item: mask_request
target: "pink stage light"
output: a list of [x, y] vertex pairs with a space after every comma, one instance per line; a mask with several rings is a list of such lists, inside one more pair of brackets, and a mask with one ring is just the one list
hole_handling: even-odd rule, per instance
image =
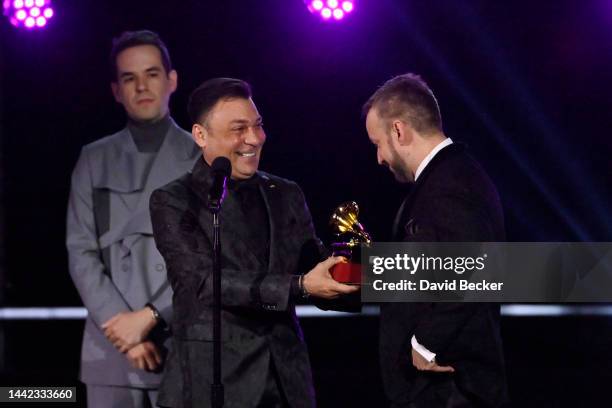
[[19, 28], [36, 29], [45, 27], [49, 21], [55, 14], [51, 4], [51, 0], [2, 0], [4, 15], [8, 18], [11, 24]]
[[310, 12], [314, 14], [318, 14], [324, 21], [339, 21], [341, 20], [354, 10], [354, 4], [356, 0], [304, 0]]

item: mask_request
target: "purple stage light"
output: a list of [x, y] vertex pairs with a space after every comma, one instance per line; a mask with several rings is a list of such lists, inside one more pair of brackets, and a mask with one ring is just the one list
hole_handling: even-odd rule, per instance
[[51, 0], [3, 0], [3, 9], [4, 15], [8, 17], [11, 24], [17, 27], [24, 27], [28, 29], [32, 29], [45, 27], [50, 19], [55, 14], [51, 5]]
[[356, 0], [304, 0], [310, 12], [314, 14], [318, 14], [324, 21], [337, 21], [341, 20], [354, 10], [354, 4]]

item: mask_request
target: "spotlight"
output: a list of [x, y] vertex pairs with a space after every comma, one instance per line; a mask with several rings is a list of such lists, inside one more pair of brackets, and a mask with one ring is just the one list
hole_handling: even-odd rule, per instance
[[3, 12], [5, 16], [7, 16], [11, 24], [17, 27], [24, 27], [28, 29], [33, 29], [45, 27], [50, 19], [55, 14], [51, 4], [51, 0], [3, 0]]
[[304, 0], [310, 12], [318, 15], [325, 21], [339, 21], [354, 10], [354, 4], [356, 0]]

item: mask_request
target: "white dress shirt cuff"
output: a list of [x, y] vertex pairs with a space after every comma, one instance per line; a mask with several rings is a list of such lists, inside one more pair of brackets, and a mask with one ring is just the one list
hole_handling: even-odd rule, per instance
[[426, 348], [420, 344], [418, 342], [415, 336], [413, 335], [411, 339], [411, 344], [413, 349], [415, 350], [423, 357], [429, 362], [433, 362], [435, 358], [436, 354], [431, 352]]

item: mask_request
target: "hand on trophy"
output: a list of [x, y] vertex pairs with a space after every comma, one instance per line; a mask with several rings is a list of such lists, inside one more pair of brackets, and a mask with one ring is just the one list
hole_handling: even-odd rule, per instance
[[340, 283], [333, 279], [330, 273], [329, 269], [335, 265], [340, 263], [347, 262], [344, 257], [331, 257], [316, 265], [315, 267], [303, 276], [302, 281], [303, 288], [308, 295], [326, 299], [334, 299], [342, 295], [353, 293], [359, 290], [359, 286], [353, 286]]

